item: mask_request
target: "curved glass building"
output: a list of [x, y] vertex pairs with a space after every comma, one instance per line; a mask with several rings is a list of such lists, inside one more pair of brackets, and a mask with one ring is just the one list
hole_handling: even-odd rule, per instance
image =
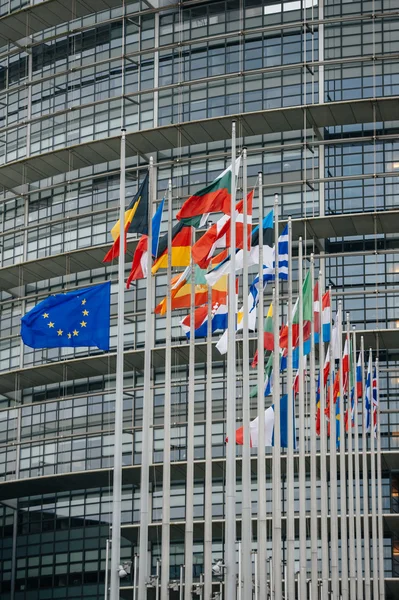
[[[397, 0], [229, 0], [168, 2], [164, 0], [0, 0], [0, 600], [97, 600], [105, 594], [107, 540], [111, 538], [117, 268], [101, 262], [111, 243], [110, 230], [118, 218], [120, 128], [126, 125], [126, 195], [131, 198], [144, 178], [150, 157], [154, 160], [157, 205], [172, 178], [174, 212], [189, 195], [207, 185], [231, 163], [231, 123], [236, 118], [238, 149], [248, 148], [248, 186], [263, 172], [263, 210], [271, 210], [275, 193], [279, 195], [279, 220], [293, 219], [294, 243], [303, 236], [305, 256], [315, 253], [315, 264], [324, 268], [326, 286], [331, 286], [334, 313], [339, 299], [365, 345], [379, 356], [382, 459], [383, 551], [386, 599], [399, 598], [399, 393], [399, 262], [399, 17]], [[136, 599], [134, 572], [138, 554], [141, 502], [149, 508], [147, 598], [217, 598], [225, 589], [210, 567], [213, 561], [224, 560], [226, 447], [226, 360], [214, 353], [210, 362], [205, 340], [196, 342], [194, 368], [189, 359], [189, 347], [179, 323], [187, 311], [173, 311], [171, 337], [166, 338], [166, 317], [153, 315], [150, 427], [152, 437], [148, 497], [140, 497], [146, 301], [160, 302], [169, 283], [162, 269], [155, 278], [154, 297], [147, 300], [145, 280], [138, 281], [125, 295], [122, 526], [121, 561], [132, 567], [121, 583], [121, 598]], [[23, 345], [19, 333], [21, 316], [49, 294], [112, 280], [111, 349], [108, 354], [92, 348], [35, 350]], [[252, 451], [252, 487], [253, 552], [257, 550], [257, 453]], [[266, 504], [268, 532], [271, 527], [271, 453], [266, 451]], [[241, 538], [241, 449], [237, 449], [237, 538]], [[242, 360], [237, 356], [237, 428], [242, 420]], [[168, 382], [169, 422], [165, 421], [165, 378]], [[311, 486], [308, 474], [305, 482], [309, 515]], [[286, 510], [286, 483], [282, 483], [283, 521]], [[299, 481], [295, 482], [295, 509], [299, 512]], [[309, 534], [307, 572], [311, 572], [311, 542]], [[300, 560], [299, 541], [295, 540], [295, 565]], [[268, 590], [256, 590], [255, 598], [268, 598]], [[318, 515], [321, 510], [320, 480], [317, 486]], [[251, 415], [255, 416], [257, 399], [251, 398]], [[321, 572], [321, 543], [318, 539], [318, 567]], [[165, 361], [169, 352], [171, 368], [166, 374]], [[259, 202], [255, 201], [253, 216], [257, 221]], [[128, 240], [130, 257], [135, 237]]]

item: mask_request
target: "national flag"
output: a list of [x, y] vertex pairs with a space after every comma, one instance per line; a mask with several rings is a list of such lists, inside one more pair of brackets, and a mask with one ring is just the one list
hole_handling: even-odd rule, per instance
[[[171, 267], [187, 266], [190, 264], [191, 254], [192, 229], [179, 222], [174, 226], [172, 231], [171, 252]], [[167, 268], [168, 258], [167, 260], [168, 250], [168, 234], [166, 233], [159, 241], [158, 251], [156, 256], [156, 260], [152, 268], [152, 273], [155, 274], [159, 268]]]
[[340, 447], [340, 435], [341, 431], [340, 424], [341, 419], [340, 406], [341, 400], [342, 399], [338, 398], [335, 406], [336, 418], [336, 446], [338, 450]]
[[50, 296], [38, 304], [21, 318], [21, 336], [24, 343], [33, 348], [87, 347], [96, 346], [105, 351], [109, 351], [110, 323], [110, 296], [111, 282], [106, 283], [55, 295]]
[[379, 400], [378, 397], [377, 374], [376, 368], [375, 365], [373, 370], [372, 387], [373, 409], [373, 423], [374, 435], [376, 438], [377, 432], [377, 420], [378, 404]]
[[[320, 436], [320, 387], [321, 383], [320, 382], [320, 372], [319, 372], [317, 385], [316, 396], [316, 405], [317, 409], [316, 418], [316, 433]], [[328, 345], [323, 368], [323, 384], [325, 389], [329, 375], [330, 369], [330, 348]]]
[[[229, 248], [230, 242], [231, 216], [225, 215], [211, 226], [201, 238], [193, 245], [192, 254], [194, 262], [204, 269], [208, 268], [216, 248]], [[243, 216], [244, 201], [242, 200], [236, 204], [236, 213], [235, 217], [236, 227], [236, 248], [243, 248], [244, 228], [244, 214]], [[247, 196], [247, 235], [250, 236], [252, 228], [252, 203], [254, 191], [251, 191]]]
[[[272, 384], [273, 376], [272, 378], [273, 366], [273, 352], [271, 352], [265, 367], [264, 376], [264, 396], [266, 397], [272, 394]], [[250, 396], [252, 398], [258, 396], [258, 390], [257, 386], [254, 386], [251, 391]]]
[[[227, 169], [220, 174], [212, 183], [198, 191], [198, 192], [186, 200], [177, 214], [177, 219], [186, 225], [190, 225], [196, 227], [200, 225], [203, 215], [214, 212], [222, 212], [226, 214], [230, 214], [231, 208], [232, 170], [232, 164]], [[240, 161], [240, 156], [236, 161], [236, 177], [238, 176]]]
[[[137, 192], [129, 204], [125, 212], [124, 219], [124, 224], [125, 240], [128, 233], [135, 233], [148, 234], [148, 212], [149, 198], [148, 194], [149, 186], [149, 174], [147, 173]], [[119, 257], [120, 247], [120, 230], [121, 226], [119, 219], [110, 231], [114, 242], [113, 246], [103, 259], [103, 262], [109, 262]], [[126, 251], [126, 242], [125, 249]]]
[[[308, 272], [303, 283], [302, 289], [303, 307], [303, 338], [304, 342], [307, 341], [310, 335], [312, 314], [312, 298], [311, 289], [310, 272]], [[292, 344], [294, 349], [298, 345], [299, 341], [299, 298], [298, 298], [293, 308], [292, 331]], [[288, 323], [281, 328], [280, 335], [280, 347], [285, 349], [288, 348]]]
[[[227, 305], [219, 305], [215, 304], [212, 309], [211, 326], [212, 333], [219, 330], [223, 330], [227, 328], [228, 318]], [[195, 337], [207, 337], [208, 333], [208, 306], [203, 306], [198, 308], [194, 312], [194, 319]], [[190, 339], [190, 326], [191, 322], [190, 315], [187, 315], [181, 322], [182, 328], [187, 338]]]
[[[280, 443], [282, 448], [286, 448], [288, 444], [288, 395], [283, 395], [280, 400]], [[272, 405], [264, 412], [264, 427], [265, 447], [270, 447], [274, 446], [274, 424], [275, 418], [274, 409], [274, 405]], [[250, 447], [254, 448], [258, 447], [259, 417], [257, 417], [252, 421], [250, 423]], [[243, 444], [243, 426], [236, 431], [236, 444], [241, 445]], [[296, 447], [295, 417], [295, 413], [294, 411], [293, 434], [293, 446]]]
[[[278, 240], [278, 251], [279, 255], [278, 262], [278, 272], [280, 280], [288, 280], [288, 224], [281, 234]], [[263, 274], [262, 276], [263, 286], [264, 288], [269, 281], [274, 281], [275, 277], [275, 256], [274, 245], [272, 251], [272, 262], [269, 261], [270, 253], [268, 252], [263, 258]], [[254, 279], [250, 286], [250, 292], [253, 297], [253, 308], [257, 304], [259, 293], [259, 274]]]
[[[274, 349], [274, 345], [273, 322], [273, 304], [271, 303], [269, 307], [268, 312], [265, 319], [264, 326], [264, 350], [268, 350], [273, 351]], [[255, 368], [258, 362], [258, 351], [257, 349], [252, 363], [252, 367]]]
[[371, 410], [372, 392], [371, 369], [371, 352], [370, 354], [366, 379], [366, 383], [364, 403], [364, 415], [365, 431], [369, 433], [371, 426]]
[[[224, 333], [217, 343], [216, 347], [219, 353], [223, 355], [227, 353], [228, 347], [228, 328]], [[256, 313], [249, 310], [249, 298], [248, 301], [248, 330], [254, 331], [256, 327]], [[236, 331], [243, 330], [244, 320], [244, 307], [241, 307], [237, 314], [236, 323]]]
[[357, 360], [356, 371], [356, 382], [357, 394], [358, 402], [361, 401], [363, 393], [363, 384], [362, 369], [362, 365], [361, 354], [359, 351], [358, 362]]
[[[127, 287], [129, 290], [130, 284], [133, 280], [143, 279], [147, 277], [148, 253], [148, 235], [143, 235], [137, 244], [132, 263], [131, 271], [127, 280]], [[160, 228], [162, 218], [164, 203], [164, 198], [159, 205], [152, 219], [152, 256], [156, 255], [158, 249]]]
[[[263, 219], [263, 256], [266, 263], [272, 264], [273, 260], [273, 250], [272, 246], [273, 230], [273, 210]], [[229, 274], [231, 269], [231, 258], [229, 254], [226, 259], [219, 264], [205, 276], [209, 284], [212, 285], [224, 274]], [[247, 253], [248, 267], [259, 263], [259, 225], [252, 231], [251, 240], [251, 246], [249, 252]], [[236, 252], [235, 259], [235, 270], [237, 271], [243, 268], [244, 249], [241, 249]]]
[[346, 338], [345, 342], [343, 355], [342, 362], [342, 373], [343, 389], [344, 393], [348, 393], [349, 381], [350, 370], [349, 351], [349, 347], [348, 338]]

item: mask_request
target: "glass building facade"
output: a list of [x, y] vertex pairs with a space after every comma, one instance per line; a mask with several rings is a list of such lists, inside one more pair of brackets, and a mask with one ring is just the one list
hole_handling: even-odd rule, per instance
[[[83, 2], [0, 0], [0, 587], [1, 600], [103, 599], [104, 593], [106, 541], [111, 535], [117, 267], [105, 267], [101, 261], [111, 242], [110, 231], [118, 216], [119, 182], [119, 135], [122, 122], [127, 128], [127, 197], [132, 196], [145, 175], [150, 155], [155, 163], [157, 204], [172, 178], [174, 211], [191, 194], [213, 180], [231, 162], [230, 118], [237, 117], [238, 144], [248, 150], [248, 186], [262, 171], [264, 211], [272, 206], [274, 194], [280, 194], [280, 219], [294, 218], [304, 239], [306, 255], [315, 252], [317, 268], [323, 262], [327, 284], [332, 286], [334, 311], [339, 297], [352, 322], [379, 355], [384, 515], [384, 566], [387, 598], [399, 598], [399, 429], [399, 342], [393, 331], [399, 327], [399, 200], [399, 19], [396, 0], [238, 0], [168, 3], [156, 0]], [[154, 576], [162, 551], [163, 495], [170, 493], [170, 568], [161, 574], [169, 583], [178, 580], [188, 552], [193, 558], [192, 583], [207, 571], [206, 558], [223, 559], [225, 505], [226, 363], [221, 358], [208, 365], [204, 343], [197, 344], [193, 389], [189, 389], [188, 345], [179, 325], [185, 311], [173, 312], [171, 340], [166, 338], [164, 317], [154, 316], [154, 361], [151, 377], [151, 429], [153, 440], [150, 460], [149, 527], [150, 572]], [[112, 280], [111, 352], [107, 355], [93, 348], [34, 350], [23, 345], [19, 333], [20, 317], [40, 300], [61, 290], [90, 285]], [[143, 359], [146, 297], [145, 280], [126, 291], [123, 446], [122, 561], [133, 561], [138, 551], [143, 402]], [[170, 490], [163, 490], [165, 369], [165, 346], [171, 346]], [[163, 299], [167, 286], [166, 272], [158, 272], [153, 303]], [[267, 515], [271, 528], [271, 453], [267, 453]], [[242, 419], [242, 366], [239, 362], [237, 389], [237, 424]], [[133, 599], [131, 574], [122, 583], [121, 597]], [[257, 518], [256, 467], [252, 479], [252, 518]], [[237, 519], [241, 519], [241, 481], [237, 481]], [[187, 497], [193, 541], [186, 539]], [[211, 515], [205, 513], [205, 494], [211, 494]], [[204, 590], [218, 590], [208, 574]], [[187, 433], [190, 414], [194, 416], [194, 434]], [[299, 489], [296, 481], [295, 502], [299, 511]], [[170, 588], [169, 597], [176, 600], [180, 593]], [[204, 474], [211, 468], [211, 488]], [[211, 539], [204, 533], [212, 520]], [[188, 475], [187, 458], [195, 464]], [[211, 399], [205, 391], [211, 378]], [[258, 203], [254, 202], [254, 221], [258, 215]], [[283, 485], [283, 515], [287, 512]], [[321, 235], [318, 218], [326, 224]], [[310, 503], [310, 482], [305, 486]], [[250, 413], [256, 414], [255, 398]], [[320, 510], [320, 481], [317, 490]]]

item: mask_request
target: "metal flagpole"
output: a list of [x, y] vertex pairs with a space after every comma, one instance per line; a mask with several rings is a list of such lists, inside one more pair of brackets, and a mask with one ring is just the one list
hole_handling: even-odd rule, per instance
[[261, 596], [267, 588], [267, 541], [266, 498], [266, 473], [265, 450], [264, 414], [265, 410], [264, 389], [264, 334], [263, 330], [264, 314], [263, 258], [263, 202], [262, 173], [259, 173], [259, 204], [258, 208], [259, 220], [259, 291], [258, 314], [258, 347], [257, 384], [258, 394], [257, 403], [258, 425], [257, 473], [257, 489], [258, 511], [257, 534], [258, 577], [259, 595]]
[[340, 433], [339, 448], [340, 476], [340, 510], [341, 556], [341, 590], [342, 600], [348, 600], [348, 545], [347, 524], [346, 469], [345, 440], [346, 436], [344, 420], [345, 410], [345, 400], [343, 390], [343, 358], [342, 337], [343, 333], [342, 320], [343, 316], [342, 311], [342, 304], [339, 300], [339, 317], [338, 328], [339, 350], [339, 394], [340, 412], [339, 429]]
[[[312, 304], [311, 337], [310, 368], [310, 463], [311, 473], [310, 496], [311, 543], [311, 598], [317, 600], [318, 596], [318, 527], [317, 520], [318, 516], [317, 505], [317, 466], [316, 425], [316, 400], [315, 377], [315, 338], [314, 307]], [[310, 259], [311, 286], [312, 294], [312, 303], [314, 303], [314, 289], [315, 285], [314, 262], [314, 256], [312, 252]], [[321, 309], [319, 304], [319, 337], [321, 326]]]
[[[247, 233], [248, 214], [247, 195], [247, 151], [244, 147], [243, 152], [243, 227], [244, 231], [243, 240], [243, 354], [243, 432], [244, 436], [242, 455], [242, 531], [241, 535], [242, 543], [241, 549], [242, 555], [242, 575], [243, 599], [251, 598], [252, 594], [252, 532], [251, 509], [251, 476], [250, 421], [249, 376], [249, 350], [248, 327], [248, 247], [249, 239]], [[263, 324], [259, 323], [260, 329]], [[238, 585], [241, 586], [241, 580]]]
[[378, 548], [377, 544], [378, 540], [377, 521], [377, 501], [376, 478], [376, 464], [375, 445], [374, 422], [374, 413], [373, 392], [372, 383], [373, 375], [372, 354], [372, 350], [370, 347], [369, 354], [369, 360], [371, 376], [370, 387], [371, 385], [371, 395], [370, 440], [370, 461], [371, 483], [371, 513], [372, 535], [372, 566], [373, 588], [373, 598], [378, 599]]
[[355, 518], [356, 540], [356, 552], [357, 574], [357, 579], [356, 592], [358, 600], [363, 600], [363, 576], [362, 553], [362, 535], [360, 493], [360, 478], [359, 445], [359, 430], [358, 426], [359, 422], [358, 401], [359, 403], [357, 384], [357, 360], [356, 355], [357, 351], [356, 336], [355, 328], [353, 328], [353, 354], [354, 358], [353, 362], [354, 394], [354, 448], [355, 470]]
[[275, 283], [273, 303], [273, 321], [274, 343], [273, 372], [273, 392], [274, 416], [274, 444], [272, 452], [273, 472], [273, 488], [272, 492], [273, 514], [273, 542], [272, 546], [274, 595], [274, 600], [282, 600], [282, 546], [281, 511], [281, 434], [280, 411], [280, 375], [279, 328], [279, 314], [280, 310], [279, 301], [279, 258], [278, 245], [279, 229], [278, 224], [279, 220], [278, 215], [279, 208], [278, 203], [278, 196], [276, 193], [274, 207], [274, 225], [275, 247]]
[[166, 316], [166, 322], [165, 337], [166, 341], [165, 352], [165, 379], [164, 402], [164, 433], [163, 456], [163, 482], [162, 489], [163, 493], [162, 506], [162, 543], [161, 566], [161, 600], [167, 600], [169, 592], [170, 548], [170, 485], [171, 469], [170, 464], [171, 460], [170, 456], [171, 436], [171, 323], [172, 319], [171, 308], [171, 252], [173, 208], [172, 199], [172, 180], [168, 181], [168, 245], [167, 268]]
[[287, 378], [287, 392], [288, 396], [287, 413], [288, 424], [287, 457], [287, 531], [286, 539], [287, 549], [287, 580], [285, 584], [288, 594], [288, 600], [295, 600], [295, 513], [294, 490], [294, 413], [295, 409], [293, 387], [292, 332], [292, 222], [290, 216], [288, 222], [288, 297], [287, 312], [288, 334]]
[[[321, 533], [322, 555], [322, 596], [321, 600], [327, 600], [328, 596], [329, 574], [328, 529], [328, 496], [327, 473], [327, 432], [325, 414], [326, 403], [325, 398], [324, 365], [325, 358], [324, 347], [324, 339], [322, 322], [320, 322], [319, 345], [319, 366], [320, 388], [320, 476], [321, 498]], [[319, 293], [320, 321], [321, 321], [322, 309], [322, 300], [324, 292], [323, 278], [323, 274], [319, 271]]]
[[236, 233], [235, 226], [236, 180], [236, 122], [232, 121], [232, 169], [231, 192], [230, 268], [228, 293], [228, 342], [227, 375], [226, 418], [227, 437], [229, 441], [226, 446], [226, 515], [225, 546], [226, 584], [225, 597], [229, 600], [234, 600], [236, 596], [236, 503], [236, 449], [235, 440], [236, 418], [236, 366], [235, 331], [236, 309], [235, 272]]
[[205, 436], [205, 506], [204, 541], [204, 598], [207, 599], [211, 597], [212, 589], [212, 572], [211, 568], [212, 560], [212, 325], [211, 321], [212, 315], [212, 291], [211, 286], [208, 286], [208, 312], [206, 350], [206, 413]]
[[140, 488], [140, 511], [139, 556], [138, 600], [146, 600], [147, 593], [146, 586], [148, 575], [148, 535], [149, 513], [149, 465], [152, 448], [150, 426], [150, 420], [152, 404], [151, 385], [151, 349], [153, 342], [152, 295], [153, 281], [151, 272], [152, 264], [152, 204], [155, 193], [153, 158], [151, 156], [149, 170], [149, 197], [148, 220], [148, 241], [146, 291], [146, 330], [144, 352], [144, 383], [143, 406], [142, 435], [141, 475]]
[[364, 340], [362, 335], [361, 338], [361, 361], [362, 383], [363, 396], [362, 401], [362, 459], [363, 481], [363, 522], [364, 556], [365, 593], [365, 600], [371, 600], [370, 560], [369, 524], [369, 497], [367, 451], [367, 442], [366, 419], [364, 401], [365, 395], [364, 374], [365, 370], [364, 365]]
[[375, 365], [376, 367], [377, 404], [376, 411], [377, 409], [377, 478], [378, 500], [378, 526], [379, 548], [379, 600], [385, 600], [384, 562], [384, 542], [383, 519], [382, 490], [382, 476], [381, 453], [380, 413], [380, 400], [379, 377], [379, 361], [377, 357]]
[[119, 600], [119, 576], [121, 533], [121, 509], [122, 487], [122, 444], [123, 422], [123, 389], [124, 367], [124, 297], [125, 275], [125, 250], [126, 242], [124, 229], [126, 165], [126, 130], [122, 128], [121, 133], [120, 160], [120, 209], [119, 213], [120, 233], [120, 249], [118, 263], [118, 307], [116, 377], [114, 437], [113, 497], [112, 516], [111, 557], [110, 590], [110, 600]]
[[299, 533], [300, 559], [300, 592], [301, 598], [306, 598], [307, 560], [306, 525], [306, 476], [305, 453], [305, 413], [304, 390], [304, 367], [303, 344], [304, 342], [303, 333], [303, 257], [302, 238], [300, 236], [298, 248], [298, 271], [299, 293], [299, 339], [298, 343], [299, 347], [299, 433], [298, 437], [299, 447]]
[[[192, 282], [190, 290], [190, 327], [188, 388], [187, 411], [186, 452], [187, 461], [186, 472], [186, 511], [185, 534], [185, 581], [184, 596], [185, 600], [192, 600], [193, 574], [193, 547], [194, 527], [193, 523], [194, 483], [194, 421], [195, 399], [195, 331], [194, 308], [195, 300], [194, 265], [192, 255], [191, 256], [191, 264]], [[191, 245], [193, 245], [195, 236], [194, 229], [192, 229], [192, 236]]]
[[365, 395], [364, 374], [365, 370], [364, 365], [364, 340], [362, 335], [361, 338], [361, 361], [362, 365], [361, 369], [362, 373], [362, 388], [363, 392], [362, 405], [362, 458], [363, 480], [363, 526], [364, 548], [364, 562], [365, 584], [365, 600], [371, 600], [370, 558], [369, 525], [369, 497], [367, 451], [367, 435], [366, 426], [365, 403]]
[[[356, 379], [353, 378], [353, 353], [350, 344], [350, 332], [349, 313], [346, 314], [346, 338], [349, 354], [349, 359], [352, 357], [352, 362], [349, 360], [349, 371], [347, 375], [348, 379], [347, 385], [348, 411], [348, 436], [347, 440], [348, 458], [348, 513], [349, 535], [349, 574], [350, 598], [353, 599], [356, 597], [356, 580], [357, 576], [356, 569], [355, 540], [354, 500], [353, 463], [353, 433], [351, 397], [350, 381], [352, 377], [353, 385], [356, 385]], [[352, 376], [351, 375], [352, 368]]]
[[[332, 596], [333, 600], [338, 600], [339, 596], [338, 552], [338, 537], [337, 526], [338, 522], [337, 511], [337, 468], [336, 445], [336, 407], [333, 400], [333, 376], [335, 363], [334, 348], [334, 344], [332, 344], [330, 354], [330, 365], [329, 400], [330, 434], [330, 507], [331, 505], [330, 516], [331, 546], [331, 566]], [[338, 310], [337, 318], [339, 323], [341, 317]], [[339, 335], [337, 329], [335, 335]], [[334, 333], [332, 339], [334, 342]]]

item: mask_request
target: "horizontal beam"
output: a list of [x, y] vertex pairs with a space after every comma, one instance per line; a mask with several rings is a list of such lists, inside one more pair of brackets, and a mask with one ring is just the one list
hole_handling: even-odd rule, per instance
[[[169, 149], [227, 140], [231, 137], [232, 120], [239, 121], [242, 137], [248, 137], [290, 131], [301, 131], [304, 126], [304, 116], [308, 127], [321, 128], [332, 126], [371, 123], [375, 121], [391, 121], [396, 119], [399, 112], [399, 96], [381, 98], [353, 100], [266, 110], [186, 122], [130, 132], [126, 134], [127, 156], [143, 155]], [[119, 135], [34, 155], [0, 166], [0, 179], [4, 188], [14, 188], [24, 184], [59, 175], [68, 172], [72, 163], [74, 170], [119, 159], [120, 145]]]

